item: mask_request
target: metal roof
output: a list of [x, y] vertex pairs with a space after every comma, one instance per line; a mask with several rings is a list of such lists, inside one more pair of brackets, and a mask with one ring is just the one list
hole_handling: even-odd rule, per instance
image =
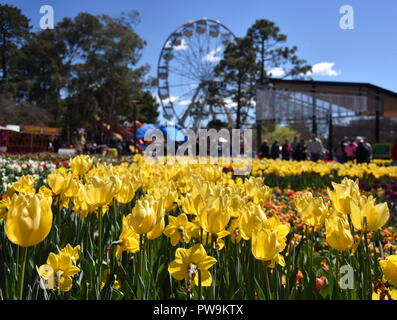
[[[312, 93], [329, 95], [360, 96], [366, 96], [370, 105], [374, 105], [378, 100], [383, 102], [383, 108], [381, 108], [381, 113], [384, 117], [397, 118], [397, 93], [369, 83], [345, 82], [324, 81], [302, 80], [287, 80], [272, 78], [268, 82], [277, 88], [282, 88], [293, 92]], [[351, 109], [347, 102], [343, 107]], [[333, 103], [331, 97], [329, 103]]]

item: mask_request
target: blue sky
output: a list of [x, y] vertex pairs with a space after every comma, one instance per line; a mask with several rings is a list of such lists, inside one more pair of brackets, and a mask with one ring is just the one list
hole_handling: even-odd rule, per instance
[[[40, 15], [39, 10], [41, 6], [47, 4], [53, 6], [55, 13], [55, 23], [65, 17], [72, 17], [83, 11], [95, 14], [104, 13], [115, 16], [119, 15], [122, 11], [139, 10], [142, 22], [135, 28], [138, 33], [147, 43], [141, 62], [151, 65], [151, 75], [156, 75], [158, 57], [165, 40], [174, 29], [190, 20], [196, 20], [203, 17], [219, 20], [238, 36], [243, 36], [256, 19], [264, 18], [274, 21], [288, 37], [288, 45], [298, 45], [298, 55], [317, 67], [317, 73], [312, 77], [317, 80], [368, 82], [397, 92], [397, 43], [396, 39], [397, 29], [397, 2], [393, 0], [330, 0], [326, 1], [314, 0], [202, 0], [196, 1], [186, 0], [73, 0], [7, 0], [1, 2], [18, 6], [31, 20], [31, 25], [37, 30], [39, 26]], [[354, 30], [342, 30], [339, 26], [339, 21], [342, 16], [339, 12], [340, 6], [347, 4], [354, 8]]]

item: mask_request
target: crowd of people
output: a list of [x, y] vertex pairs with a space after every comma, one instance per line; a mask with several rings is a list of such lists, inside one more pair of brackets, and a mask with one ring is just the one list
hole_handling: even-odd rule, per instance
[[362, 137], [358, 137], [355, 139], [349, 139], [346, 137], [335, 147], [335, 156], [337, 161], [341, 163], [346, 163], [344, 162], [356, 160], [358, 164], [359, 163], [368, 163], [372, 160], [373, 150], [371, 144]]
[[[307, 144], [304, 139], [299, 139], [296, 135], [291, 143], [286, 139], [283, 144], [280, 144], [278, 140], [275, 140], [271, 146], [265, 141], [262, 143], [259, 154], [259, 158], [264, 158], [290, 160], [300, 161], [305, 160], [310, 160], [315, 162], [321, 159], [326, 160], [332, 160], [330, 154], [329, 150], [325, 149], [321, 140], [317, 136], [313, 134]], [[348, 161], [356, 160], [359, 163], [368, 163], [371, 161], [373, 152], [371, 144], [362, 137], [358, 137], [349, 139], [346, 136], [336, 147], [334, 151], [335, 160], [341, 163]], [[396, 157], [397, 155], [397, 147], [396, 149]]]

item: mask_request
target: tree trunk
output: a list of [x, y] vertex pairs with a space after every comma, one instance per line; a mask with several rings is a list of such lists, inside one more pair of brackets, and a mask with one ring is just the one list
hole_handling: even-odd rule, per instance
[[264, 74], [264, 55], [265, 51], [264, 46], [264, 41], [262, 41], [261, 46], [261, 65], [260, 82], [261, 86], [264, 82], [265, 75]]
[[2, 51], [2, 65], [3, 77], [3, 81], [6, 81], [7, 77], [7, 71], [6, 56], [5, 51], [6, 53], [6, 34], [7, 33], [3, 32]]
[[236, 124], [236, 129], [240, 129], [241, 115], [241, 80], [242, 82], [241, 76], [239, 76], [238, 81], [237, 98], [237, 107]]

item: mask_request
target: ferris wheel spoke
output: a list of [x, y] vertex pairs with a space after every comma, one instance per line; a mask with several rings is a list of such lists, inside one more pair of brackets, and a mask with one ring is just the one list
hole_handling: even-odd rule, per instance
[[192, 101], [193, 100], [190, 100], [194, 94], [198, 86], [196, 87], [178, 96], [178, 98], [175, 102], [175, 105], [180, 105], [181, 103], [182, 102], [189, 101], [189, 105]]
[[198, 54], [199, 51], [196, 47], [200, 48], [200, 44], [198, 43], [199, 41], [197, 35], [192, 39], [197, 40], [195, 42], [192, 40], [189, 42], [191, 43], [190, 46], [191, 50], [190, 51], [194, 59], [194, 60], [198, 66], [199, 70], [200, 68], [199, 74], [202, 75], [202, 70], [201, 66], [202, 58]]
[[168, 76], [170, 79], [170, 74], [175, 73], [175, 74], [183, 77], [193, 81], [199, 81], [199, 79], [192, 74], [190, 74], [184, 70], [179, 68], [175, 66], [171, 66], [173, 67], [169, 67], [168, 72], [169, 70], [169, 76]]
[[196, 55], [196, 50], [193, 44], [191, 44], [189, 48], [191, 49], [189, 50], [185, 50], [178, 52], [178, 57], [183, 60], [181, 62], [183, 66], [187, 65], [192, 68], [192, 72], [193, 70], [197, 76], [198, 76], [202, 75], [201, 64], [201, 63], [199, 59]]
[[236, 124], [232, 116], [231, 115], [230, 110], [228, 110], [228, 109], [224, 103], [221, 104], [221, 105], [227, 117], [228, 123], [233, 127], [231, 128], [235, 128], [236, 126]]
[[196, 81], [199, 80], [195, 78], [186, 74], [187, 73], [182, 70], [178, 69], [174, 67], [169, 67], [169, 71], [170, 71], [181, 76], [186, 78], [190, 80]]
[[181, 66], [186, 67], [184, 68], [189, 68], [189, 73], [197, 74], [197, 75], [199, 74], [199, 70], [195, 64], [188, 58], [186, 58], [180, 54], [181, 55], [176, 55], [174, 56], [175, 60], [179, 62]]
[[189, 87], [193, 86], [198, 85], [198, 82], [194, 83], [183, 83], [179, 84], [169, 85], [169, 87], [182, 87], [191, 86]]
[[188, 106], [182, 115], [179, 122], [180, 123], [183, 127], [187, 117], [188, 117], [198, 95], [201, 89], [201, 88], [200, 84], [195, 90], [192, 98]]

